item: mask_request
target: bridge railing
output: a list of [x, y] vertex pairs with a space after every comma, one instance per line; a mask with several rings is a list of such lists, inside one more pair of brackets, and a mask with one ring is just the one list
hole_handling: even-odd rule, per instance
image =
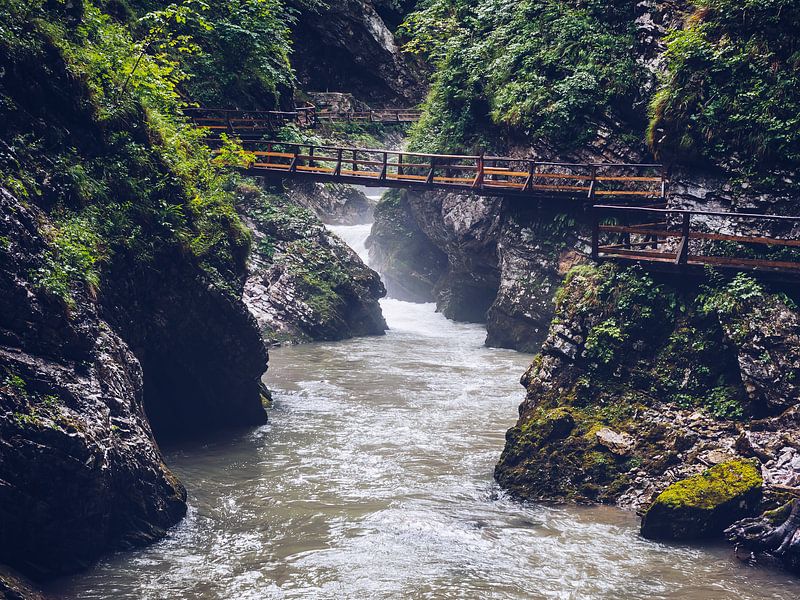
[[592, 256], [596, 259], [620, 259], [646, 263], [655, 263], [679, 270], [688, 266], [708, 266], [744, 270], [800, 273], [800, 217], [745, 213], [735, 213], [597, 205], [594, 209], [594, 220], [592, 242]]
[[210, 129], [214, 133], [229, 133], [237, 135], [261, 135], [274, 132], [278, 128], [294, 123], [301, 127], [307, 128], [314, 127], [318, 123], [315, 106], [309, 105], [302, 107], [298, 107], [292, 111], [274, 111], [242, 110], [207, 108], [183, 108], [183, 113], [199, 126]]
[[595, 201], [601, 197], [610, 201], [635, 199], [640, 202], [662, 202], [666, 191], [666, 177], [660, 165], [648, 164], [596, 164], [543, 162], [522, 158], [469, 155], [441, 155], [377, 149], [323, 146], [277, 142], [256, 142], [245, 145], [257, 158], [248, 170], [253, 172], [280, 173], [290, 177], [303, 177], [320, 180], [331, 179], [375, 185], [405, 184], [410, 187], [455, 188], [499, 195], [513, 195], [568, 196]]
[[321, 122], [343, 122], [388, 123], [410, 123], [418, 121], [420, 119], [422, 111], [410, 109], [378, 109], [366, 111], [335, 111], [322, 109], [318, 111], [318, 120]]

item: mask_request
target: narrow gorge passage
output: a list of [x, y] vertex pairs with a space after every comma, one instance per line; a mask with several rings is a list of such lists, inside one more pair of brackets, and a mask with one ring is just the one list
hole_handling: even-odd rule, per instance
[[[796, 582], [787, 573], [747, 567], [736, 561], [728, 545], [674, 547], [640, 539], [636, 515], [614, 509], [523, 505], [507, 498], [492, 481], [492, 470], [503, 448], [503, 434], [514, 422], [523, 391], [517, 381], [532, 357], [517, 352], [484, 348], [484, 327], [454, 323], [435, 313], [433, 304], [414, 304], [388, 299], [381, 302], [390, 330], [386, 336], [272, 349], [267, 382], [276, 394], [268, 426], [179, 449], [165, 449], [167, 463], [189, 487], [189, 516], [162, 541], [145, 549], [111, 556], [88, 572], [58, 583], [50, 590], [60, 598], [470, 598], [634, 598], [727, 599], [796, 598]], [[369, 225], [336, 226], [331, 229], [364, 257]]]

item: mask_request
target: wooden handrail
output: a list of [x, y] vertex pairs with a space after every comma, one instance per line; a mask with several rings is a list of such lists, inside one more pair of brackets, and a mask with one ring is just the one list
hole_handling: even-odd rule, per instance
[[[800, 239], [772, 237], [761, 235], [710, 232], [693, 230], [692, 223], [700, 222], [701, 217], [711, 221], [723, 219], [729, 222], [755, 221], [765, 227], [769, 223], [784, 223], [792, 225], [793, 231], [800, 222], [800, 216], [692, 210], [677, 208], [622, 207], [612, 205], [596, 205], [593, 211], [592, 245], [591, 250], [592, 257], [597, 260], [606, 259], [633, 261], [652, 265], [662, 269], [670, 265], [681, 271], [691, 267], [707, 266], [774, 273], [800, 273], [800, 253], [775, 256], [768, 253], [759, 258], [742, 250], [737, 252], [738, 256], [726, 256], [713, 253], [719, 248], [712, 242], [729, 242], [741, 245], [756, 245], [797, 250], [800, 246]], [[602, 224], [600, 218], [611, 216], [618, 219], [634, 218], [639, 220], [646, 218], [648, 223], [620, 224]], [[600, 237], [602, 233], [614, 235], [623, 242], [601, 243]], [[664, 216], [664, 223], [653, 223], [652, 215]], [[630, 236], [637, 236], [637, 240], [632, 242]]]

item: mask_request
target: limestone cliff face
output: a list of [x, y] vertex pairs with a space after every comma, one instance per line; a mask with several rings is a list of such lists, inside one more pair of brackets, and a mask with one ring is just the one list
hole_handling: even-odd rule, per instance
[[343, 0], [335, 2], [321, 3], [317, 6], [301, 10], [293, 32], [295, 42], [293, 64], [303, 89], [310, 91], [346, 91], [361, 99], [378, 106], [385, 105], [407, 106], [417, 104], [424, 94], [422, 69], [401, 53], [392, 33], [376, 10], [373, 2], [366, 0]]
[[516, 426], [508, 432], [506, 446], [495, 473], [499, 483], [520, 497], [535, 499], [608, 502], [641, 509], [672, 482], [698, 473], [710, 466], [738, 457], [759, 459], [770, 502], [780, 495], [769, 491], [769, 485], [796, 485], [800, 479], [797, 396], [793, 388], [800, 345], [797, 330], [797, 308], [783, 296], [771, 293], [748, 278], [737, 278], [712, 292], [698, 293], [697, 289], [666, 281], [659, 282], [641, 272], [606, 265], [600, 268], [579, 267], [571, 271], [559, 296], [556, 314], [541, 351], [521, 381], [528, 391]]
[[[249, 261], [248, 274], [244, 289], [244, 300], [257, 321], [264, 338], [270, 344], [319, 340], [336, 340], [365, 335], [382, 335], [387, 328], [378, 302], [386, 293], [378, 274], [366, 266], [352, 249], [325, 228], [312, 211], [295, 202], [297, 190], [282, 194], [268, 194], [255, 186], [241, 185], [238, 192], [240, 197], [237, 208], [254, 235], [254, 247]], [[312, 204], [319, 206], [320, 198], [309, 199], [305, 189], [302, 197]]]
[[46, 245], [39, 229], [48, 221], [43, 213], [20, 202], [6, 191], [0, 189], [0, 237], [4, 240], [0, 253], [0, 482], [0, 561], [38, 578], [83, 568], [108, 548], [136, 545], [157, 539], [185, 513], [185, 490], [164, 464], [144, 413], [144, 383], [141, 365], [125, 342], [99, 314], [100, 308], [87, 292], [76, 296], [74, 306], [67, 312], [59, 302], [38, 291], [30, 277], [41, 262]]

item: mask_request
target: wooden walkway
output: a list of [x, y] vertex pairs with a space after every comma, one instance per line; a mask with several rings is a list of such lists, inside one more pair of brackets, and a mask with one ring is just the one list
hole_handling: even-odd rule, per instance
[[439, 155], [386, 150], [272, 142], [245, 142], [245, 147], [256, 159], [242, 171], [252, 176], [344, 183], [378, 187], [391, 187], [475, 192], [484, 195], [549, 199], [571, 199], [594, 203], [600, 199], [610, 202], [625, 201], [647, 206], [663, 206], [668, 181], [660, 164], [589, 164], [544, 162], [521, 158], [467, 155]]
[[[445, 155], [374, 149], [261, 141], [279, 128], [291, 123], [310, 129], [322, 122], [408, 123], [419, 119], [419, 111], [396, 109], [362, 112], [325, 112], [310, 106], [290, 111], [231, 111], [202, 109], [186, 110], [195, 122], [216, 134], [227, 132], [240, 138], [254, 162], [240, 168], [245, 174], [260, 177], [427, 190], [442, 190], [554, 202], [549, 206], [558, 210], [572, 210], [576, 205], [593, 207], [592, 258], [644, 265], [649, 269], [686, 274], [709, 267], [771, 274], [795, 280], [800, 276], [800, 217], [756, 214], [694, 211], [666, 208], [668, 179], [661, 164], [566, 163], [539, 161], [523, 158], [476, 155]], [[763, 231], [779, 232], [773, 237], [764, 237]], [[571, 207], [556, 202], [571, 201]]]
[[[592, 257], [597, 260], [612, 260], [646, 265], [650, 269], [683, 273], [692, 270], [701, 270], [707, 266], [718, 268], [800, 276], [800, 217], [743, 213], [712, 212], [598, 205], [593, 208]], [[776, 237], [764, 237], [763, 231], [773, 231]]]
[[187, 108], [182, 111], [196, 124], [206, 128], [214, 135], [225, 133], [245, 139], [258, 139], [266, 135], [273, 134], [282, 127], [293, 124], [301, 128], [314, 128], [323, 123], [349, 122], [354, 123], [401, 124], [416, 122], [420, 117], [422, 111], [411, 109], [398, 109], [386, 108], [367, 111], [342, 111], [320, 110], [311, 104], [291, 111], [254, 111], [201, 108]]

